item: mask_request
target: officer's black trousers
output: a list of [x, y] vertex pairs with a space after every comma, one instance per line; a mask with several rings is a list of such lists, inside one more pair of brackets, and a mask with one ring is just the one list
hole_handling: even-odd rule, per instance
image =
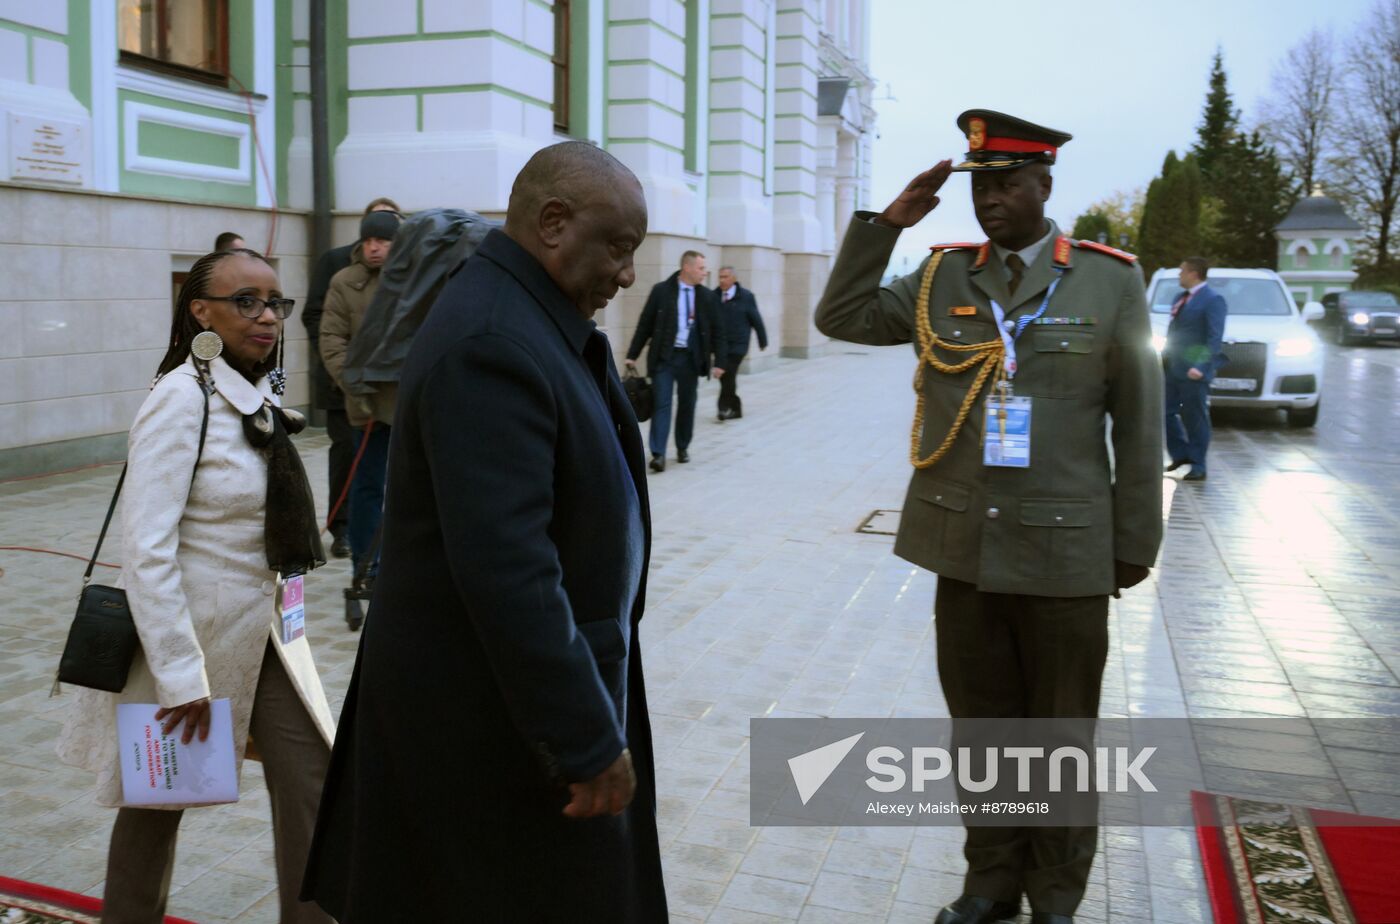
[[[957, 718], [1083, 718], [1090, 738], [1097, 711], [1108, 642], [1106, 596], [1059, 598], [979, 592], [974, 585], [939, 576], [935, 607], [938, 667], [941, 685], [957, 731]], [[1023, 892], [1037, 911], [1072, 915], [1083, 895], [1096, 845], [1096, 827], [968, 827], [965, 850], [968, 867], [964, 892], [1001, 901], [1019, 901]]]

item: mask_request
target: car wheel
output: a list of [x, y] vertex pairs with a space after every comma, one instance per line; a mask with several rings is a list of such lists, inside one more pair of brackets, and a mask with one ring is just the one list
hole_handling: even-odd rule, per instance
[[1352, 338], [1347, 334], [1346, 324], [1339, 320], [1336, 330], [1335, 341], [1339, 346], [1349, 346], [1352, 342]]
[[1292, 427], [1301, 428], [1311, 428], [1316, 424], [1320, 410], [1320, 398], [1318, 403], [1309, 408], [1287, 409], [1288, 424]]

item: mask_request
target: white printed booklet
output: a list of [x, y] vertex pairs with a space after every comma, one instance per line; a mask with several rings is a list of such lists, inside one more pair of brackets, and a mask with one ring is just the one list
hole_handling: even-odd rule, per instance
[[196, 734], [188, 744], [182, 743], [183, 723], [169, 735], [162, 734], [161, 725], [154, 717], [160, 707], [155, 704], [118, 704], [117, 709], [117, 726], [124, 805], [199, 805], [238, 802], [238, 788], [229, 699], [214, 699], [211, 704], [211, 718], [208, 739], [201, 742]]

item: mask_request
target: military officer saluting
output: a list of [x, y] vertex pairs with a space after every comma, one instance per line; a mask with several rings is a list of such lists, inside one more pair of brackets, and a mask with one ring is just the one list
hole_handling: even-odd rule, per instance
[[[1099, 244], [1068, 239], [1043, 213], [1052, 188], [1050, 167], [1071, 135], [988, 110], [969, 110], [957, 119], [970, 151], [956, 168], [947, 159], [921, 174], [880, 214], [858, 212], [851, 223], [814, 319], [819, 330], [836, 339], [871, 345], [913, 344], [917, 355], [917, 408], [911, 440], [911, 478], [894, 553], [939, 575], [934, 612], [940, 680], [954, 722], [978, 718], [1083, 719], [1091, 731], [1097, 712], [1108, 641], [1108, 595], [1146, 579], [1161, 543], [1161, 370], [1152, 348], [1142, 273], [1132, 256]], [[964, 893], [938, 914], [936, 924], [981, 924], [1015, 918], [1026, 894], [1035, 924], [1070, 923], [1084, 891], [1098, 835], [1094, 827], [978, 827], [968, 822]], [[881, 289], [880, 281], [901, 230], [914, 226], [938, 204], [937, 190], [957, 171], [970, 173], [975, 214], [988, 242], [936, 246], [917, 271]]]

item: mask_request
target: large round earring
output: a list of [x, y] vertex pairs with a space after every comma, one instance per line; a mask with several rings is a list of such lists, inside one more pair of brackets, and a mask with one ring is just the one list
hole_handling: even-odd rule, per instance
[[210, 362], [221, 355], [224, 345], [220, 336], [212, 330], [205, 330], [191, 338], [191, 354], [196, 360], [206, 363]]

